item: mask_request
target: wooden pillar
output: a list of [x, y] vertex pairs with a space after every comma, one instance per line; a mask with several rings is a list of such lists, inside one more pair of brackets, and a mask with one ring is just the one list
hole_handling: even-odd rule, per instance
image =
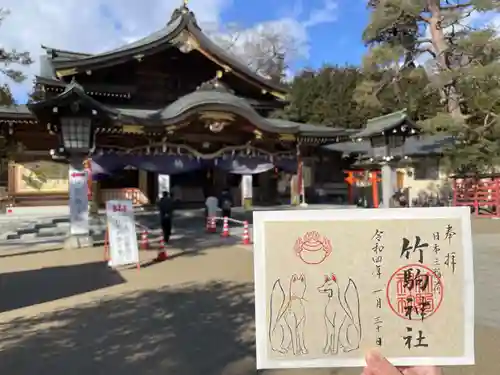
[[348, 204], [350, 205], [354, 204], [354, 196], [353, 185], [356, 181], [355, 177], [354, 176], [354, 171], [350, 170], [348, 170], [343, 172], [347, 174], [347, 177], [343, 180], [347, 183], [348, 187], [347, 196]]
[[300, 146], [300, 142], [298, 142], [296, 148], [297, 146], [297, 184], [298, 204], [302, 205], [303, 206], [307, 206], [307, 202], [306, 202], [304, 182], [303, 169], [303, 160]]
[[371, 178], [370, 176], [372, 187], [372, 199], [374, 209], [379, 207], [379, 199], [378, 186], [378, 182], [380, 182], [380, 178], [378, 176], [379, 172], [377, 171], [372, 171], [371, 174]]
[[138, 187], [140, 192], [146, 197], [147, 197], [148, 191], [148, 172], [145, 170], [140, 169], [138, 172]]

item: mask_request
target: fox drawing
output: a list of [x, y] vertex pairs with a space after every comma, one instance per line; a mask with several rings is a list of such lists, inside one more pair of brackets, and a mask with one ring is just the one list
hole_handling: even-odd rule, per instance
[[306, 320], [306, 316], [304, 303], [305, 301], [304, 296], [306, 289], [306, 280], [303, 274], [299, 275], [293, 274], [290, 280], [289, 287], [286, 295], [282, 285], [280, 279], [276, 280], [272, 289], [270, 301], [270, 307], [269, 338], [272, 350], [286, 355], [291, 349], [294, 355], [308, 354], [304, 339], [304, 329]]
[[321, 293], [326, 293], [328, 300], [325, 309], [324, 317], [326, 328], [326, 341], [324, 349], [324, 354], [337, 354], [340, 346], [344, 352], [348, 352], [358, 349], [360, 345], [362, 331], [361, 326], [359, 307], [359, 295], [357, 287], [353, 280], [349, 278], [348, 284], [343, 294], [336, 278], [333, 274], [330, 277], [325, 275], [325, 282], [317, 289]]

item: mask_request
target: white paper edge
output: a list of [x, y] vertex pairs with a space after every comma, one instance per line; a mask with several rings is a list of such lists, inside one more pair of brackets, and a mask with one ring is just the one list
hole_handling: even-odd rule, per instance
[[[130, 262], [118, 263], [113, 262], [110, 241], [108, 237], [108, 245], [109, 251], [108, 255], [110, 259], [108, 261], [108, 267], [114, 268], [131, 265], [136, 265], [140, 263], [139, 249], [138, 245], [137, 240], [133, 242], [134, 249], [134, 259], [130, 260]], [[135, 226], [135, 215], [133, 209], [133, 204], [132, 200], [122, 199], [124, 200], [110, 200], [106, 201], [105, 207], [106, 215], [106, 222], [107, 220], [107, 215], [113, 205], [121, 204], [125, 204], [126, 206], [131, 208], [132, 217], [132, 221]], [[135, 233], [135, 227], [134, 230], [135, 237], [137, 236]], [[108, 227], [107, 223], [106, 225], [107, 229]]]
[[303, 210], [290, 212], [289, 210], [275, 211], [254, 211], [253, 215], [254, 253], [255, 312], [256, 342], [256, 357], [257, 369], [288, 368], [341, 367], [361, 367], [365, 365], [365, 359], [339, 358], [296, 360], [268, 360], [267, 345], [257, 345], [267, 341], [267, 324], [261, 322], [266, 322], [266, 298], [261, 298], [265, 293], [265, 272], [260, 271], [265, 269], [264, 223], [275, 221], [311, 221], [334, 220], [374, 220], [381, 219], [458, 218], [462, 220], [462, 240], [464, 244], [464, 332], [465, 340], [464, 355], [456, 357], [393, 357], [388, 359], [395, 365], [435, 365], [440, 366], [475, 365], [474, 344], [474, 291], [473, 258], [470, 209], [466, 207], [433, 207], [431, 208], [400, 208], [378, 209], [341, 209], [319, 210]]

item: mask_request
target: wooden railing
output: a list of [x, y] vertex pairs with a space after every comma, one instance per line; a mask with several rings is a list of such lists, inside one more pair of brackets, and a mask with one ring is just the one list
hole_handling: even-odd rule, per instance
[[476, 216], [500, 217], [500, 178], [493, 178], [477, 179], [468, 178], [464, 179], [454, 179], [453, 202], [453, 206], [468, 206], [472, 208]]

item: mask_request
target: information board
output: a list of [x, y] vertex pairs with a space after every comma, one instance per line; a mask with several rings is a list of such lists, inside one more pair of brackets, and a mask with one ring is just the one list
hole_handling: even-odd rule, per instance
[[106, 202], [106, 212], [108, 233], [109, 249], [109, 266], [114, 267], [139, 263], [139, 254], [136, 234], [135, 221], [132, 200], [110, 200]]

